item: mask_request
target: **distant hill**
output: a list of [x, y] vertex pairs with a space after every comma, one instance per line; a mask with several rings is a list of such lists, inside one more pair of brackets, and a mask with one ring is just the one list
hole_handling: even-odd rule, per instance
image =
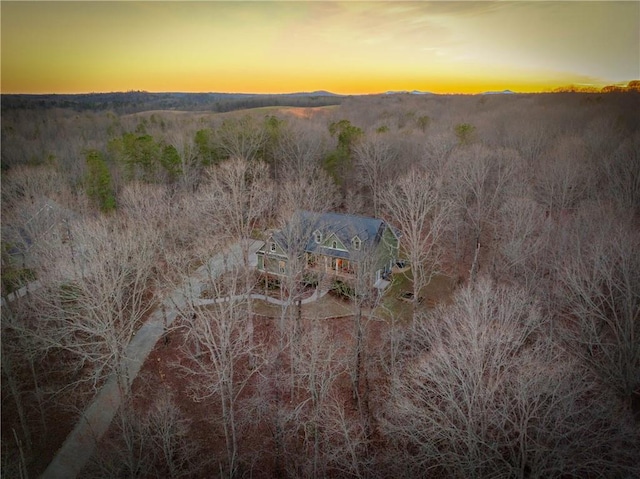
[[484, 95], [501, 94], [514, 94], [516, 93], [512, 91], [507, 89], [506, 90], [498, 91], [489, 91], [481, 93]]
[[340, 97], [344, 97], [345, 95], [336, 94], [325, 90], [317, 90], [319, 91], [307, 92], [299, 92], [295, 93], [285, 94], [283, 95], [290, 96], [298, 97], [303, 96], [307, 96], [312, 97], [317, 96]]
[[433, 93], [432, 92], [428, 92], [416, 90], [409, 91], [405, 90], [401, 90], [399, 91], [388, 91], [383, 94], [388, 95], [402, 94], [421, 95], [433, 95]]
[[335, 105], [340, 104], [345, 97], [325, 91], [306, 92], [283, 94], [210, 93], [182, 93], [178, 92], [158, 93], [151, 93], [143, 91], [76, 94], [44, 94], [40, 95], [24, 94], [1, 94], [1, 103], [2, 111], [14, 109], [38, 109], [61, 108], [82, 111], [99, 111], [110, 110], [119, 113], [133, 113], [154, 110], [178, 110], [223, 112], [253, 108], [273, 106], [308, 107]]

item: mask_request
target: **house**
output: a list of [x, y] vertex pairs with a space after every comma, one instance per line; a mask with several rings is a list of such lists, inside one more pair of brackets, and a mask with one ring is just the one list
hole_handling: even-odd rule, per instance
[[280, 278], [303, 271], [308, 274], [314, 274], [318, 277], [327, 277], [345, 280], [354, 279], [359, 271], [371, 275], [372, 284], [379, 284], [390, 272], [398, 257], [399, 243], [399, 232], [382, 220], [368, 217], [334, 213], [316, 213], [305, 211], [298, 211], [291, 219], [286, 227], [269, 235], [265, 244], [257, 253], [258, 260], [257, 269], [264, 274]]

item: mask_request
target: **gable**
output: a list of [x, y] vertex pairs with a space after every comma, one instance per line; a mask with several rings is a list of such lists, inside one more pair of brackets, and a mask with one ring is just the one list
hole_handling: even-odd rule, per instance
[[362, 241], [358, 235], [355, 235], [351, 240], [351, 245], [352, 249], [356, 251], [360, 251], [362, 248]]
[[338, 236], [334, 233], [331, 233], [320, 245], [325, 248], [336, 249], [346, 251], [348, 251], [348, 249]]
[[286, 257], [287, 255], [284, 249], [276, 237], [276, 235], [270, 235], [265, 243], [258, 251], [268, 255], [276, 255]]

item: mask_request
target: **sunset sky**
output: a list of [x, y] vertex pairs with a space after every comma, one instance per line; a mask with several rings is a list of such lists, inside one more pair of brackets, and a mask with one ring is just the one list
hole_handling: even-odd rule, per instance
[[73, 93], [142, 90], [154, 92], [241, 92], [272, 93], [323, 90], [347, 94], [383, 92], [389, 90], [420, 90], [438, 93], [475, 93], [489, 90], [544, 91], [569, 84], [601, 86], [640, 79], [640, 2], [346, 2], [13, 2], [1, 1], [1, 93]]

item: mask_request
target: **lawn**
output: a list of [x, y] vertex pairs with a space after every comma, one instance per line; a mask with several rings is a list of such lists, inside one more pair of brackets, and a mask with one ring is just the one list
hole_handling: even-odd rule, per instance
[[[411, 321], [413, 306], [411, 302], [401, 298], [403, 294], [412, 292], [412, 284], [413, 278], [410, 270], [401, 273], [393, 274], [392, 283], [386, 291], [380, 305], [375, 312], [376, 316], [386, 320], [390, 320], [392, 315], [396, 316], [396, 320], [402, 323]], [[426, 309], [432, 308], [438, 304], [450, 302], [453, 291], [454, 283], [452, 279], [445, 275], [437, 275], [432, 278], [430, 283], [421, 290], [420, 297], [424, 299], [417, 308]]]
[[[385, 291], [379, 306], [374, 311], [372, 315], [389, 322], [393, 314], [400, 323], [408, 323], [412, 317], [413, 306], [411, 302], [401, 299], [402, 293], [412, 292], [412, 281], [411, 270], [402, 273], [394, 274], [390, 285]], [[338, 298], [331, 294], [327, 294], [319, 300], [302, 306], [302, 317], [309, 319], [321, 319], [351, 315], [353, 311], [347, 301]], [[450, 301], [453, 290], [454, 282], [446, 275], [437, 275], [432, 280], [422, 291], [420, 297], [425, 299], [417, 306], [422, 309], [432, 308], [438, 304]], [[268, 317], [280, 317], [282, 307], [259, 300], [253, 299], [252, 303], [253, 311], [257, 314]], [[297, 306], [292, 304], [290, 314], [295, 314]]]

